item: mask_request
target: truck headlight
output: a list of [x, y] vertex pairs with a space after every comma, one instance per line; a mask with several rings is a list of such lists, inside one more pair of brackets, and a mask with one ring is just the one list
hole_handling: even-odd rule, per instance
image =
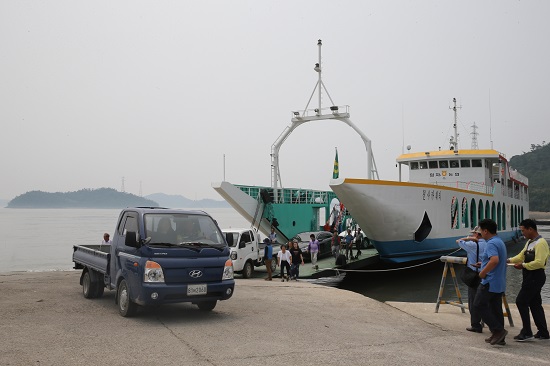
[[230, 256], [231, 260], [236, 260], [237, 258], [237, 252], [233, 251], [234, 252], [231, 252]]
[[222, 276], [222, 280], [230, 280], [234, 278], [234, 274], [232, 262], [229, 258], [225, 263], [225, 264]]
[[148, 282], [149, 283], [153, 282], [157, 283], [160, 282], [164, 283], [164, 276], [162, 268], [157, 262], [151, 261], [147, 261], [145, 265], [144, 278], [144, 282]]

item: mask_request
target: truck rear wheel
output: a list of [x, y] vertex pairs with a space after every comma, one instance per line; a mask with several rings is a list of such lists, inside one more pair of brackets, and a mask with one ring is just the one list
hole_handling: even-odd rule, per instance
[[85, 269], [83, 274], [82, 277], [82, 281], [83, 295], [84, 297], [89, 299], [94, 298], [97, 296], [97, 283], [92, 282], [91, 277], [89, 270]]
[[128, 286], [126, 281], [122, 280], [119, 285], [117, 293], [118, 297], [117, 299], [119, 311], [120, 315], [124, 317], [130, 317], [136, 314], [138, 304], [132, 302], [130, 298]]
[[96, 293], [95, 296], [97, 298], [99, 298], [103, 296], [105, 287], [104, 286], [102, 283], [96, 283], [97, 287]]
[[217, 303], [217, 300], [212, 300], [214, 301], [208, 301], [198, 302], [197, 304], [198, 308], [202, 311], [210, 311], [214, 309]]
[[249, 261], [248, 261], [244, 264], [243, 268], [242, 273], [243, 278], [248, 278], [252, 277], [253, 271], [253, 266], [251, 262]]

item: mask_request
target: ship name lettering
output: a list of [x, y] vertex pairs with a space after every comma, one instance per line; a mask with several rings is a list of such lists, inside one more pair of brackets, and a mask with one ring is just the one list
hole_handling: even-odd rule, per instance
[[422, 199], [425, 200], [441, 200], [441, 191], [432, 189], [424, 189], [422, 192]]

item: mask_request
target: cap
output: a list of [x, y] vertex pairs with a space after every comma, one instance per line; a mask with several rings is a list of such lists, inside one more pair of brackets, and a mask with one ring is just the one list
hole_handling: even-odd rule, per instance
[[265, 238], [263, 242], [266, 243], [270, 243], [271, 242], [269, 238]]
[[473, 233], [477, 233], [481, 234], [481, 228], [478, 226], [477, 226], [469, 233], [475, 234]]

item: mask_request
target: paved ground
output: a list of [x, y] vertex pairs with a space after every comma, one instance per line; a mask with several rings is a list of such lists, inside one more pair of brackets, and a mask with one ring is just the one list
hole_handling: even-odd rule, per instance
[[[119, 317], [114, 301], [114, 292], [107, 291], [102, 298], [91, 300], [83, 298], [78, 280], [80, 272], [0, 273], [0, 365], [220, 365], [369, 365], [484, 364], [550, 364], [550, 341], [516, 343], [510, 339], [520, 330], [506, 326], [510, 331], [507, 346], [490, 346], [483, 341], [487, 334], [472, 334], [465, 330], [469, 317], [454, 306], [442, 305], [439, 313], [435, 314], [435, 304], [381, 303], [352, 292], [301, 282], [268, 282], [260, 279], [238, 280], [234, 297], [219, 304], [213, 312], [203, 313], [191, 304], [176, 304], [141, 310], [135, 318]], [[512, 303], [516, 323], [521, 323]]]

